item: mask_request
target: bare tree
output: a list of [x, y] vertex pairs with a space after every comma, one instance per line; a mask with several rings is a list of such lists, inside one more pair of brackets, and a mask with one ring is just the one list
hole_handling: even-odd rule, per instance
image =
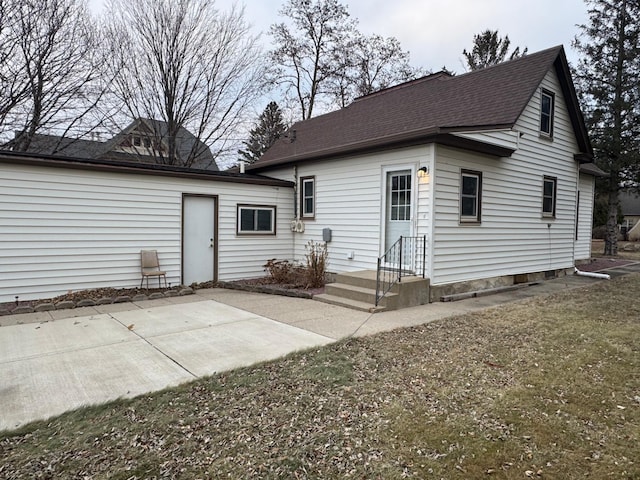
[[[107, 29], [115, 59], [113, 63], [114, 76], [113, 92], [123, 106], [130, 119], [145, 118], [154, 120], [153, 124], [162, 126], [161, 131], [154, 132], [167, 148], [153, 150], [156, 162], [171, 165], [192, 166], [202, 155], [202, 148], [213, 147], [213, 158], [232, 149], [228, 139], [241, 120], [247, 106], [256, 99], [261, 90], [264, 75], [257, 39], [249, 33], [249, 28], [244, 19], [244, 11], [235, 7], [226, 12], [217, 11], [211, 0], [112, 0], [107, 7], [108, 16]], [[196, 138], [187, 154], [178, 152], [180, 132], [185, 129], [192, 133]]]
[[277, 81], [296, 96], [302, 119], [306, 119], [312, 116], [317, 103], [329, 89], [329, 83], [339, 78], [339, 74], [348, 64], [346, 56], [355, 33], [355, 22], [350, 19], [346, 8], [336, 0], [288, 0], [280, 11], [280, 15], [288, 18], [292, 22], [291, 27], [285, 23], [272, 25], [271, 32], [276, 49], [270, 54], [277, 69]]
[[[34, 138], [39, 132], [56, 133], [60, 136], [71, 134], [78, 135], [86, 114], [94, 108], [100, 96], [95, 83], [101, 73], [95, 26], [84, 2], [77, 0], [0, 0], [0, 96], [0, 134], [6, 139], [12, 129], [17, 134], [12, 146], [16, 150], [29, 150]], [[49, 144], [48, 148], [54, 151], [43, 153], [55, 153], [56, 144]]]
[[279, 23], [270, 28], [276, 48], [270, 53], [276, 70], [276, 82], [285, 87], [287, 94], [292, 94], [296, 99], [302, 119], [310, 118], [319, 107], [339, 106], [344, 107], [355, 98], [413, 78], [422, 72], [409, 66], [409, 53], [402, 50], [398, 40], [392, 37], [386, 38], [379, 35], [364, 36], [357, 29], [357, 21], [350, 18], [347, 8], [336, 0], [288, 0], [280, 11], [280, 15], [288, 19], [290, 23]]
[[26, 82], [19, 80], [23, 78], [19, 68], [15, 67], [11, 70], [9, 60], [13, 57], [17, 43], [16, 36], [16, 30], [14, 25], [15, 17], [15, 13], [12, 9], [7, 0], [0, 0], [0, 126], [4, 127], [6, 118], [19, 101], [23, 99], [26, 93]]
[[393, 37], [385, 38], [376, 34], [369, 36], [358, 34], [347, 49], [336, 77], [331, 83], [333, 88], [332, 94], [336, 97], [340, 107], [344, 107], [357, 97], [367, 95], [399, 83], [411, 80], [423, 74], [423, 70], [412, 67], [409, 62], [409, 53], [403, 50], [399, 41]]

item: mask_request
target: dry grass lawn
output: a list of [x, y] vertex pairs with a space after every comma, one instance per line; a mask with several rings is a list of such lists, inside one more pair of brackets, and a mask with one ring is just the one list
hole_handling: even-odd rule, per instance
[[[624, 259], [627, 260], [640, 261], [640, 242], [636, 242], [618, 241], [618, 254], [616, 258]], [[604, 247], [604, 240], [593, 239], [592, 242], [592, 257], [603, 257]]]
[[573, 479], [640, 478], [640, 275], [632, 275], [567, 292], [416, 327], [340, 343], [289, 356], [284, 359], [212, 377], [152, 395], [81, 410], [0, 435], [0, 478], [28, 478], [132, 479], [141, 478], [381, 478], [511, 479], [534, 478]]

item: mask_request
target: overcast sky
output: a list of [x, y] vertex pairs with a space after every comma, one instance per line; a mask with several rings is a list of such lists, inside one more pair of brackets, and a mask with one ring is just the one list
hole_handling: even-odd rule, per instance
[[[570, 45], [578, 30], [575, 25], [585, 23], [587, 7], [583, 0], [346, 0], [342, 0], [352, 17], [358, 20], [361, 33], [397, 37], [404, 49], [410, 52], [412, 65], [435, 71], [444, 66], [458, 73], [465, 72], [462, 50], [472, 48], [473, 35], [487, 29], [498, 30], [501, 36], [508, 35], [512, 46], [528, 47], [530, 54], [563, 43], [570, 63], [578, 60]], [[245, 6], [245, 17], [257, 32], [263, 32], [262, 39], [266, 48], [270, 48], [269, 25], [282, 21], [278, 14], [285, 0], [248, 0], [236, 2]], [[104, 0], [89, 0], [91, 7], [97, 13], [103, 13]], [[228, 9], [235, 0], [216, 0], [219, 9]]]

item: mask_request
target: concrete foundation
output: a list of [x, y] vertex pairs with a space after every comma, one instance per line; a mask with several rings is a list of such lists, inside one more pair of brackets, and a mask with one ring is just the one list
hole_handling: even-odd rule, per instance
[[430, 286], [430, 302], [440, 302], [444, 296], [452, 296], [472, 292], [497, 289], [510, 286], [527, 283], [538, 282], [552, 278], [559, 278], [573, 273], [573, 267], [571, 268], [519, 274], [501, 276], [448, 284]]

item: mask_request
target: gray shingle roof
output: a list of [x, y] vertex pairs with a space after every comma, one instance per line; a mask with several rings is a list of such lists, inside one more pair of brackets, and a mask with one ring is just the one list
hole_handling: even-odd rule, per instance
[[[167, 126], [166, 122], [148, 119], [136, 119], [123, 130], [107, 141], [96, 141], [42, 134], [36, 134], [33, 138], [27, 152], [51, 155], [61, 155], [74, 158], [98, 159], [140, 163], [155, 163], [156, 159], [151, 156], [147, 156], [142, 153], [137, 154], [120, 151], [117, 148], [126, 135], [137, 129], [148, 132], [161, 141], [166, 141], [167, 135]], [[187, 159], [193, 150], [195, 155], [195, 159], [191, 167], [195, 169], [205, 169], [217, 172], [218, 168], [208, 146], [185, 128], [180, 128], [176, 137], [177, 153], [180, 159]], [[12, 141], [5, 146], [10, 148]]]
[[592, 152], [570, 75], [563, 47], [559, 46], [484, 69], [456, 76], [440, 73], [414, 80], [358, 99], [343, 109], [294, 124], [286, 136], [274, 144], [250, 169], [258, 169], [287, 163], [392, 146], [402, 142], [431, 141], [448, 133], [457, 131], [508, 128], [514, 125], [548, 71], [555, 67], [570, 111], [570, 115], [581, 151], [588, 158]]

